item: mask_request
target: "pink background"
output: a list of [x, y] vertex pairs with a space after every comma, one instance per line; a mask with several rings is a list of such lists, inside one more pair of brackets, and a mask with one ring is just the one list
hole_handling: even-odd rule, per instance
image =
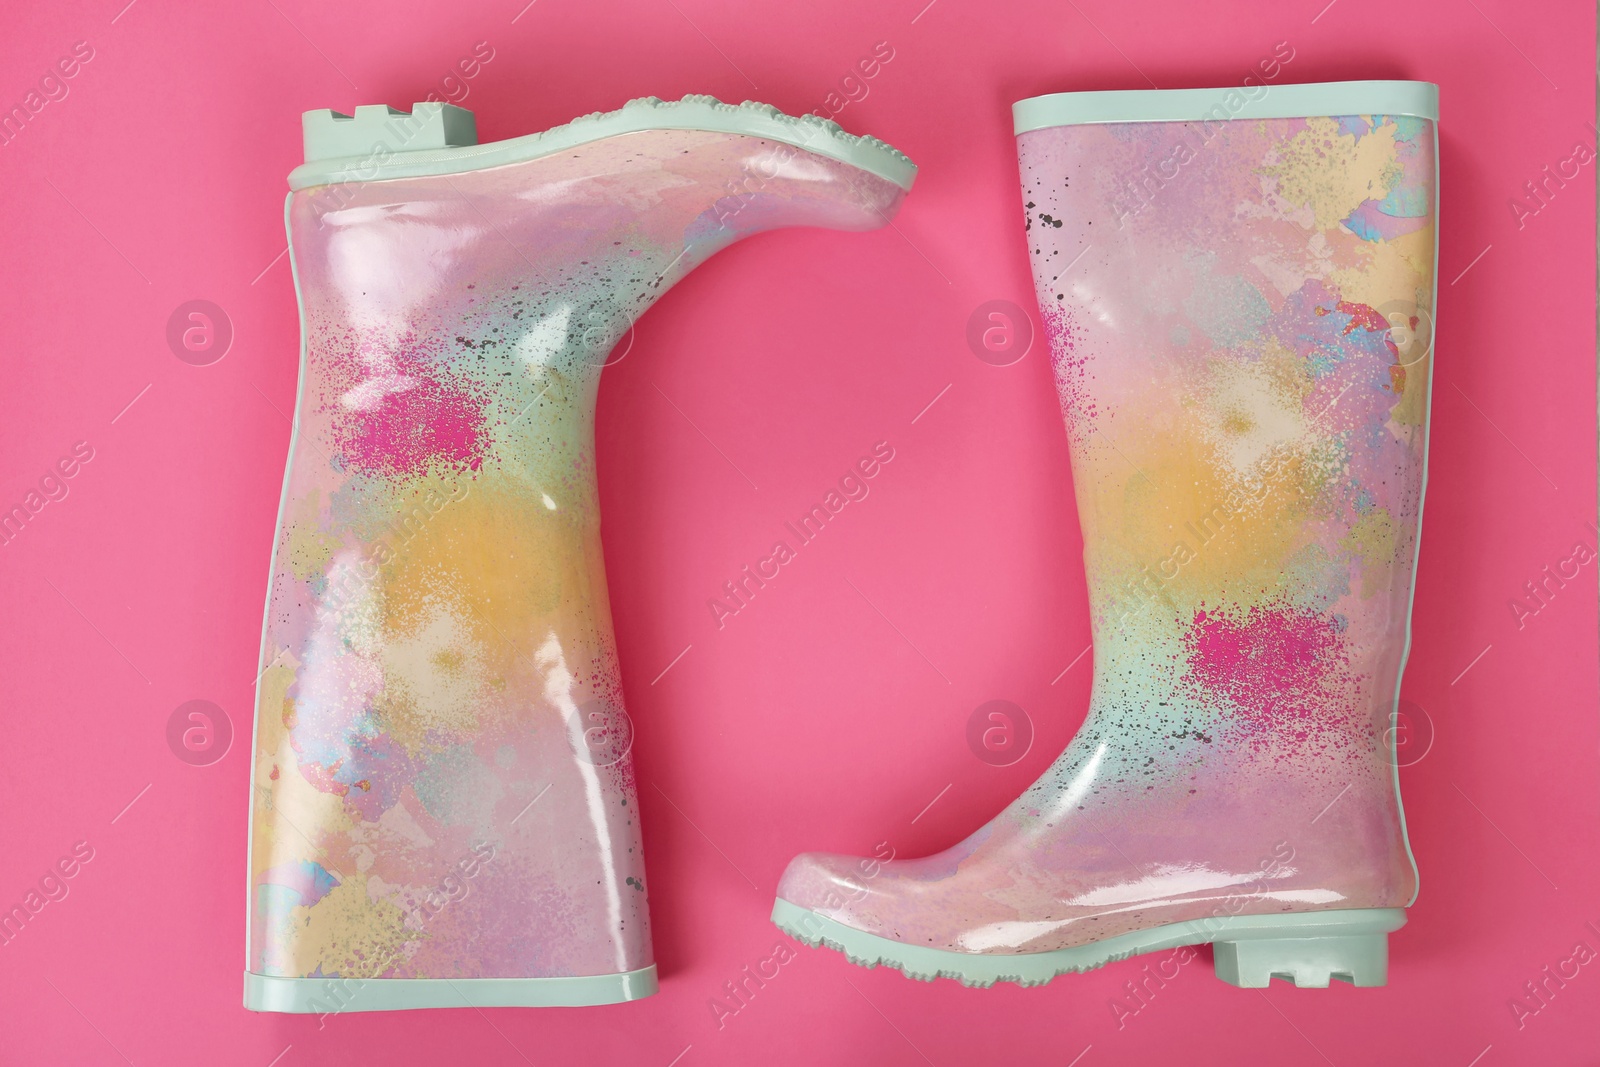
[[[1593, 7], [1508, 0], [1031, 4], [817, 1], [753, 11], [723, 0], [343, 5], [254, 0], [219, 11], [161, 0], [10, 7], [0, 39], [0, 104], [15, 104], [79, 39], [95, 56], [0, 154], [4, 220], [0, 505], [9, 509], [79, 440], [95, 456], [0, 555], [5, 740], [0, 775], [0, 907], [9, 909], [78, 840], [95, 856], [0, 954], [0, 1064], [304, 1064], [322, 1063], [863, 1064], [1600, 1064], [1600, 958], [1518, 1025], [1507, 1002], [1583, 943], [1600, 951], [1595, 562], [1519, 625], [1509, 601], [1595, 534], [1594, 163], [1519, 226], [1509, 200], [1594, 137]], [[1056, 90], [1236, 85], [1283, 40], [1296, 52], [1278, 81], [1416, 77], [1441, 83], [1443, 213], [1432, 476], [1405, 695], [1432, 719], [1434, 747], [1401, 774], [1423, 886], [1382, 990], [1233, 990], [1196, 960], [1120, 1028], [1111, 1006], [1142, 960], [1028, 990], [917, 983], [806, 949], [720, 1027], [708, 1002], [781, 939], [766, 918], [783, 864], [807, 848], [922, 855], [975, 829], [1049, 764], [1083, 716], [1090, 677], [1088, 623], [1065, 439], [1040, 348], [1006, 368], [980, 362], [963, 338], [970, 312], [992, 298], [1031, 307], [1009, 104]], [[895, 55], [837, 119], [903, 148], [923, 169], [895, 229], [860, 236], [799, 230], [760, 237], [714, 258], [660, 302], [600, 390], [599, 451], [609, 576], [637, 744], [661, 994], [605, 1008], [352, 1014], [327, 1019], [246, 1013], [240, 1006], [249, 727], [266, 569], [294, 399], [297, 321], [281, 223], [285, 173], [300, 160], [300, 110], [420, 99], [482, 40], [496, 55], [466, 86], [485, 141], [534, 131], [640, 96], [704, 92], [812, 111], [881, 40]], [[897, 450], [870, 493], [719, 631], [706, 601], [878, 440]], [[1028, 756], [1006, 769], [979, 762], [964, 738], [972, 709], [993, 698], [1018, 702], [1037, 729]], [[205, 368], [179, 362], [164, 339], [172, 309], [199, 297], [223, 306], [236, 332], [227, 356]], [[165, 741], [168, 715], [191, 698], [221, 705], [236, 729], [232, 750], [208, 767], [180, 763]]]

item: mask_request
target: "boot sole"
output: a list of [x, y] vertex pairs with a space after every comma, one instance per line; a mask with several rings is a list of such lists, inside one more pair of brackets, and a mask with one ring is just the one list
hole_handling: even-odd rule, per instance
[[418, 1009], [423, 1008], [588, 1006], [637, 1000], [657, 993], [658, 983], [655, 964], [638, 970], [604, 975], [567, 977], [422, 979], [298, 978], [245, 974], [244, 1007], [251, 1011], [314, 1014]]
[[636, 132], [672, 129], [730, 133], [780, 142], [860, 168], [910, 190], [918, 169], [903, 153], [873, 136], [848, 134], [837, 123], [809, 114], [796, 117], [751, 100], [734, 106], [707, 95], [691, 94], [675, 102], [652, 97], [632, 100], [616, 111], [587, 115], [550, 130], [487, 144], [450, 144], [443, 117], [429, 111], [406, 113], [380, 107], [353, 117], [329, 111], [306, 112], [305, 123], [312, 129], [317, 157], [294, 169], [288, 178], [291, 190], [348, 182], [362, 183], [400, 178], [454, 174], [531, 160], [612, 136]]
[[851, 962], [870, 968], [885, 964], [914, 979], [952, 978], [969, 987], [988, 987], [1002, 981], [1024, 986], [1044, 985], [1059, 974], [1085, 972], [1115, 961], [1155, 951], [1209, 943], [1214, 945], [1216, 976], [1239, 988], [1265, 988], [1275, 976], [1302, 988], [1327, 988], [1333, 978], [1361, 987], [1383, 986], [1387, 979], [1387, 936], [1407, 922], [1403, 908], [1365, 909], [1213, 917], [1170, 924], [1124, 934], [1086, 945], [1040, 953], [1016, 954], [971, 954], [904, 944], [848, 926], [780, 898], [775, 903], [771, 919], [783, 932], [812, 947], [825, 946], [844, 953]]

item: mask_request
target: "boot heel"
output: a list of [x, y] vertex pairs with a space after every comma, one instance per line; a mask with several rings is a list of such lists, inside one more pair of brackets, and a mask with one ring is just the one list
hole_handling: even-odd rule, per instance
[[1215, 975], [1226, 983], [1242, 988], [1266, 988], [1274, 977], [1287, 979], [1300, 988], [1327, 988], [1332, 978], [1340, 979], [1360, 988], [1386, 985], [1388, 956], [1387, 935], [1379, 933], [1309, 938], [1265, 938], [1215, 942]]

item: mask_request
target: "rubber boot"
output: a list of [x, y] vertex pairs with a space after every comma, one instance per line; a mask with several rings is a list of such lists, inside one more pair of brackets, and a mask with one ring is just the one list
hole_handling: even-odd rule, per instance
[[773, 918], [786, 932], [919, 977], [1034, 984], [1136, 954], [1214, 942], [1216, 974], [1232, 984], [1258, 988], [1277, 975], [1304, 986], [1384, 984], [1389, 933], [1401, 926], [1418, 885], [1401, 815], [1392, 725], [1406, 653], [1425, 469], [1435, 276], [1435, 87], [1418, 83], [1347, 83], [1234, 90], [1069, 94], [1026, 100], [1015, 107], [1029, 252], [1067, 433], [1083, 536], [1095, 658], [1088, 718], [1057, 761], [1013, 804], [960, 844], [928, 858], [889, 861], [802, 854], [783, 875]]
[[643, 100], [536, 135], [477, 146], [471, 113], [443, 104], [305, 115], [306, 164], [292, 172], [286, 215], [303, 330], [299, 399], [271, 569], [254, 741], [245, 1006], [259, 1011], [320, 1012], [426, 1007], [576, 1005], [636, 999], [655, 991], [631, 741], [603, 570], [592, 432], [597, 383], [607, 356], [660, 294], [718, 249], [757, 231], [796, 224], [862, 231], [885, 225], [910, 186], [915, 167], [893, 149], [820, 120], [690, 96], [679, 102]]

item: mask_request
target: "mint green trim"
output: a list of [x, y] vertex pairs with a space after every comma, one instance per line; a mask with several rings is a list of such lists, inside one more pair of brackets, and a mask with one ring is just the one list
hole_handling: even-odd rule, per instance
[[[301, 402], [306, 380], [307, 336], [305, 306], [293, 249], [291, 212], [293, 196], [285, 196], [284, 219], [288, 255], [300, 327], [300, 341], [294, 410], [291, 420], [291, 434], [277, 513], [271, 537], [258, 659], [258, 666], [266, 647], [273, 581], [276, 570], [276, 552], [286, 510], [291, 480], [293, 462], [300, 432]], [[247, 776], [247, 835], [244, 940], [246, 948], [246, 968], [250, 967], [253, 948], [251, 942], [252, 928], [251, 915], [254, 898], [253, 869], [254, 856], [253, 843], [255, 801], [254, 772], [258, 753], [260, 690], [265, 668], [261, 668], [255, 680], [250, 752]]]
[[454, 105], [436, 102], [418, 102], [409, 113], [384, 105], [361, 105], [350, 116], [328, 109], [303, 112], [302, 118], [304, 158], [307, 162], [367, 155], [381, 145], [390, 151], [413, 151], [477, 145], [475, 118], [471, 111]]
[[796, 118], [767, 105], [749, 101], [735, 106], [705, 95], [688, 95], [680, 101], [664, 101], [654, 97], [631, 100], [617, 111], [587, 115], [547, 131], [488, 144], [396, 152], [380, 138], [342, 158], [311, 160], [293, 170], [288, 178], [291, 191], [329, 184], [451, 174], [528, 161], [616, 135], [662, 129], [682, 129], [741, 134], [781, 142], [858, 167], [910, 190], [918, 168], [904, 154], [874, 137], [849, 135], [834, 122], [809, 114]]
[[638, 1000], [656, 993], [659, 989], [655, 964], [638, 970], [605, 975], [534, 978], [387, 979], [274, 977], [245, 972], [244, 1008], [254, 1011], [313, 1014], [440, 1008], [457, 1008], [590, 1006]]
[[1064, 125], [1145, 122], [1182, 122], [1377, 114], [1410, 116], [1438, 120], [1438, 87], [1432, 83], [1409, 81], [1350, 81], [1306, 84], [1267, 84], [1209, 89], [1112, 91], [1059, 93], [1025, 99], [1012, 105], [1015, 134]]
[[[1264, 965], [1271, 974], [1305, 975], [1307, 985], [1316, 985], [1323, 962], [1335, 964], [1333, 973], [1359, 968], [1356, 984], [1383, 984], [1384, 974], [1373, 975], [1374, 947], [1369, 938], [1383, 937], [1404, 925], [1406, 918], [1403, 908], [1361, 909], [1213, 917], [1170, 924], [1125, 934], [1083, 946], [1031, 954], [975, 954], [906, 944], [861, 931], [780, 898], [776, 899], [771, 920], [785, 932], [811, 947], [826, 946], [845, 953], [851, 962], [869, 967], [886, 964], [919, 981], [948, 976], [967, 986], [988, 987], [1001, 980], [1024, 986], [1043, 985], [1059, 974], [1084, 972], [1114, 961], [1154, 951], [1199, 944], [1263, 943], [1246, 951], [1245, 977], [1254, 977]], [[1303, 946], [1286, 942], [1333, 940], [1352, 942], [1311, 953]]]
[[1216, 943], [1214, 951], [1214, 971], [1220, 980], [1240, 988], [1266, 989], [1274, 977], [1286, 979], [1299, 988], [1328, 988], [1332, 979], [1343, 980], [1357, 987], [1375, 987], [1386, 985], [1388, 958], [1387, 934], [1377, 933], [1313, 938], [1246, 939]]

